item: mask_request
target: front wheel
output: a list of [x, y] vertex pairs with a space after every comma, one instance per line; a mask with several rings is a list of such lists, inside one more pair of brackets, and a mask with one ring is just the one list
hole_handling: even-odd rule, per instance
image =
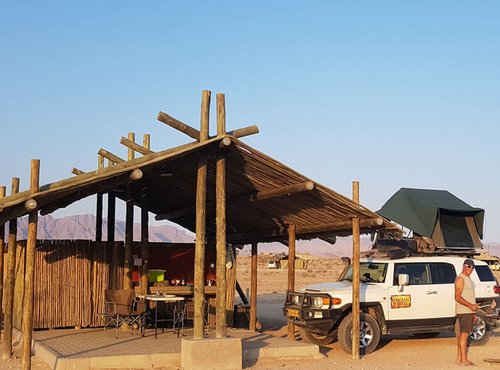
[[321, 334], [314, 333], [305, 328], [301, 328], [300, 330], [300, 334], [303, 339], [307, 342], [323, 346], [329, 344], [334, 340], [334, 336], [325, 335]]
[[492, 328], [487, 319], [485, 312], [481, 310], [479, 310], [475, 313], [475, 317], [473, 326], [473, 330], [469, 336], [468, 341], [469, 346], [483, 346], [488, 342], [492, 332]]
[[[374, 351], [378, 345], [380, 340], [380, 328], [378, 322], [371, 316], [365, 313], [361, 312], [360, 317], [360, 333], [359, 337], [360, 341], [360, 354], [368, 354]], [[343, 350], [348, 353], [352, 353], [352, 312], [342, 320], [338, 330], [338, 340]]]

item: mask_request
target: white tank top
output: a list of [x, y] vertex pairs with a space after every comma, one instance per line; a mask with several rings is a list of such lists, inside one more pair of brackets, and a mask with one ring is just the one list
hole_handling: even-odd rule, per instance
[[[457, 280], [460, 276], [464, 282], [464, 286], [461, 296], [466, 300], [472, 304], [476, 304], [475, 291], [475, 287], [473, 281], [467, 276], [462, 273], [457, 277]], [[455, 301], [456, 314], [460, 314], [475, 313], [470, 308]]]

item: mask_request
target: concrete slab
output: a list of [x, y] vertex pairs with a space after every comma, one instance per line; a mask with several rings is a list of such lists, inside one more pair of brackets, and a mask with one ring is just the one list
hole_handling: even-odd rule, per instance
[[182, 339], [181, 354], [181, 367], [186, 370], [237, 370], [242, 369], [242, 347], [241, 338], [208, 338], [206, 339]]
[[[101, 328], [95, 329], [64, 329], [37, 331], [33, 332], [34, 348], [35, 354], [42, 359], [52, 368], [57, 370], [74, 369], [131, 368], [146, 368], [177, 367], [181, 366], [181, 342], [193, 338], [192, 329], [185, 329], [183, 337], [179, 338], [171, 331], [159, 332], [156, 340], [151, 330], [146, 331], [146, 336], [142, 337], [139, 332], [120, 332], [117, 339], [113, 330], [104, 332]], [[237, 360], [240, 364], [252, 362], [265, 358], [302, 359], [314, 359], [324, 357], [320, 354], [318, 346], [302, 342], [294, 341], [264, 333], [257, 333], [239, 329], [228, 329], [228, 337], [240, 342], [240, 355]], [[214, 339], [215, 333], [211, 332], [205, 342]], [[207, 370], [206, 361], [203, 368]]]

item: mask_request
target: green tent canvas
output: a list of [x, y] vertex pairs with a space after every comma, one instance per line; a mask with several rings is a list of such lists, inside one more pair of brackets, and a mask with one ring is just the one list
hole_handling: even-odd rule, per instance
[[384, 217], [401, 225], [413, 231], [414, 236], [430, 237], [437, 248], [462, 249], [480, 248], [483, 235], [484, 209], [472, 207], [446, 190], [415, 189], [409, 188], [400, 188], [383, 206], [377, 213]]

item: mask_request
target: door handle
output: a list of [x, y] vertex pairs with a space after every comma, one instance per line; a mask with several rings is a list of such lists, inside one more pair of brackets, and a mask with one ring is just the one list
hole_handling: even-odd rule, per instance
[[433, 294], [437, 294], [437, 291], [428, 291], [426, 292], [428, 295]]

